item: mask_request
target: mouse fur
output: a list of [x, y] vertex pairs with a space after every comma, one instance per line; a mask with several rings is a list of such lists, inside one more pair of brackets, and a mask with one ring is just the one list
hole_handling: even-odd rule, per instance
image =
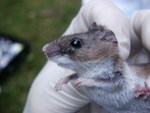
[[111, 113], [150, 113], [150, 87], [149, 89], [150, 83], [150, 64], [138, 65], [130, 65], [125, 61], [121, 59], [119, 55], [118, 42], [116, 37], [114, 33], [110, 30], [105, 27], [101, 26], [97, 26], [94, 21], [87, 32], [74, 34], [63, 36], [49, 43], [42, 48], [44, 52], [49, 59], [55, 62], [59, 65], [63, 67], [71, 69], [75, 71], [75, 74], [66, 77], [59, 81], [56, 85], [56, 89], [61, 89], [62, 85], [63, 85], [71, 81], [75, 81], [74, 82], [75, 87], [83, 90], [91, 99], [93, 101], [103, 107]]

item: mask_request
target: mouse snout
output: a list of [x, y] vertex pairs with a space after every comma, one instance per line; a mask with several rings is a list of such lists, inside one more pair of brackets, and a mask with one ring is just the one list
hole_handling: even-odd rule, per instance
[[45, 54], [49, 57], [51, 57], [61, 54], [60, 49], [60, 48], [57, 44], [49, 43], [50, 44], [46, 44], [42, 49]]
[[50, 44], [46, 44], [42, 49], [43, 52], [46, 53], [47, 53], [48, 49], [47, 49], [49, 45]]

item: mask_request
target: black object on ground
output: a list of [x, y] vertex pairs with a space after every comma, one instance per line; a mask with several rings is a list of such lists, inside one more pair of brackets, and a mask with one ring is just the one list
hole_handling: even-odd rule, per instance
[[7, 77], [12, 76], [14, 71], [16, 70], [21, 63], [23, 63], [23, 62], [29, 53], [30, 49], [30, 45], [28, 41], [18, 38], [13, 37], [8, 35], [4, 35], [0, 34], [0, 83], [4, 82], [5, 81]]

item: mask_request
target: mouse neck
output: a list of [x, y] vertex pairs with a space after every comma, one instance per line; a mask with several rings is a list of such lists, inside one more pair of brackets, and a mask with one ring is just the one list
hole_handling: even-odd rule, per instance
[[106, 78], [109, 77], [107, 78], [116, 77], [119, 75], [122, 75], [123, 73], [124, 64], [125, 62], [119, 58], [117, 57], [109, 57], [111, 58], [107, 58], [103, 60], [99, 61], [99, 66], [100, 70], [104, 70], [101, 72], [104, 74], [106, 74]]
[[121, 71], [123, 67], [124, 62], [125, 63], [121, 58], [117, 57], [107, 57], [109, 58], [105, 58], [101, 59], [98, 61], [100, 69], [101, 68], [105, 68], [106, 70], [115, 71], [119, 71], [120, 70]]
[[84, 68], [88, 70], [84, 70], [84, 76], [88, 76], [86, 75], [89, 74], [89, 78], [96, 78], [94, 79], [98, 78], [103, 80], [107, 79], [106, 80], [114, 77], [122, 75], [124, 66], [124, 63], [120, 58], [116, 57], [110, 57], [106, 58], [102, 58], [94, 61], [90, 61], [86, 62], [85, 66], [87, 66]]

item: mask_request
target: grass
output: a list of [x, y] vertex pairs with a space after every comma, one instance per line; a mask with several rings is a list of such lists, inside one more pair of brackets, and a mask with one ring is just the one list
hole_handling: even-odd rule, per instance
[[29, 89], [32, 83], [32, 82], [46, 61], [46, 59], [44, 55], [41, 50], [42, 46], [53, 39], [61, 35], [65, 30], [69, 24], [72, 18], [74, 17], [78, 10], [80, 6], [80, 1], [78, 0], [0, 0], [0, 32], [5, 34], [9, 34], [15, 36], [25, 39], [29, 41], [31, 45], [31, 51], [27, 59], [21, 65], [2, 85], [2, 92], [0, 95], [0, 113], [21, 113], [24, 107], [24, 106]]

